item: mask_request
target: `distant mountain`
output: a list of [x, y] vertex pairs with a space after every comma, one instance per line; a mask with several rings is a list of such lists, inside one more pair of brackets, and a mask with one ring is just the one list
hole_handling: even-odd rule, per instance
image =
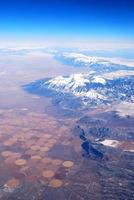
[[126, 66], [127, 68], [127, 70], [132, 70], [132, 67], [130, 67], [123, 65], [119, 65], [121, 64], [114, 63], [109, 60], [105, 58], [100, 57], [96, 57], [85, 55], [81, 53], [69, 52], [64, 52], [60, 53], [56, 53], [55, 56], [56, 59], [65, 64], [78, 67], [87, 67], [91, 70], [95, 71], [97, 73], [109, 72], [121, 70], [126, 70]]

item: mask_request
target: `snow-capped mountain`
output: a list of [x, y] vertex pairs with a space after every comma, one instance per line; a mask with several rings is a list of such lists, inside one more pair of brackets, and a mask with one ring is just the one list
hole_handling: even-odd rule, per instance
[[116, 63], [112, 62], [111, 61], [111, 60], [107, 58], [91, 56], [80, 53], [70, 52], [63, 52], [58, 54], [56, 54], [55, 57], [57, 59], [61, 62], [62, 62], [68, 65], [79, 67], [87, 67], [91, 70], [95, 71], [97, 73], [109, 72], [121, 70], [125, 70], [126, 68], [127, 67], [127, 70], [132, 70], [132, 67], [130, 67]]
[[66, 59], [71, 59], [76, 63], [85, 63], [85, 65], [88, 64], [90, 65], [95, 64], [101, 64], [101, 65], [103, 64], [109, 66], [111, 64], [110, 61], [108, 61], [102, 58], [98, 57], [89, 56], [79, 53], [70, 53], [67, 52], [63, 53], [60, 55]]
[[106, 59], [84, 55], [79, 53], [64, 53], [64, 52], [60, 54], [60, 59], [69, 62], [68, 64], [80, 66], [86, 66], [87, 73], [72, 74], [68, 76], [60, 76], [52, 78], [48, 78], [36, 81], [30, 84], [25, 86], [25, 89], [33, 93], [36, 93], [40, 95], [48, 96], [52, 98], [53, 102], [63, 107], [74, 109], [79, 108], [79, 109], [89, 107], [94, 107], [98, 105], [107, 105], [115, 103], [126, 102], [132, 102], [134, 98], [134, 68], [122, 65], [112, 63]]
[[106, 78], [106, 75], [96, 75], [94, 72], [87, 74], [73, 74], [69, 76], [60, 76], [53, 78], [41, 80], [35, 82], [26, 86], [26, 89], [30, 91], [31, 92], [37, 93], [41, 95], [45, 95], [51, 97], [59, 104], [65, 107], [77, 108], [84, 108], [85, 106], [89, 106], [91, 107], [99, 105], [104, 104], [108, 105], [116, 102], [129, 101], [127, 102], [133, 101], [134, 93], [134, 76], [129, 76], [113, 78]]
[[[70, 93], [77, 97], [83, 97], [96, 98], [103, 97], [89, 86], [92, 84], [100, 86], [106, 84], [106, 80], [104, 78], [97, 76], [95, 76], [91, 74], [74, 74], [67, 77], [61, 76], [59, 76], [53, 79], [51, 79], [43, 84], [42, 87], [46, 87], [46, 85], [48, 89], [54, 90], [58, 92], [62, 91], [65, 93]], [[92, 89], [89, 90], [89, 87]]]

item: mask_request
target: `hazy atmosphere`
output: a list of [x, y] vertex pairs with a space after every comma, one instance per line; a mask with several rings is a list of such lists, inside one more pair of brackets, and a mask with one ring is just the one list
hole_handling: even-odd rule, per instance
[[0, 1], [0, 200], [134, 200], [134, 188], [133, 184], [134, 170], [134, 2], [129, 0], [76, 0], [25, 0], [21, 1], [13, 0]]

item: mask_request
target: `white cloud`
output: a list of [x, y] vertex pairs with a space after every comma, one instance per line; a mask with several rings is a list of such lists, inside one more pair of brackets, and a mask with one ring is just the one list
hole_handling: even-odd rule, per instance
[[123, 102], [119, 104], [114, 106], [113, 109], [116, 110], [119, 115], [119, 116], [124, 117], [126, 116], [130, 116], [134, 117], [134, 103], [127, 102]]

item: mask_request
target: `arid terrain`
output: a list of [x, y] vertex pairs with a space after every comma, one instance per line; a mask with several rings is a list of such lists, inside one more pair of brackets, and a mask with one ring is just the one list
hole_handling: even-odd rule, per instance
[[[12, 69], [8, 71], [7, 63], [2, 63], [5, 67], [6, 75], [2, 76], [0, 84], [0, 150], [0, 200], [91, 200], [134, 200], [134, 194], [134, 120], [133, 116], [123, 115], [119, 115], [119, 113], [114, 111], [113, 106], [101, 106], [97, 108], [92, 108], [85, 110], [78, 115], [72, 115], [70, 110], [60, 109], [57, 105], [52, 103], [50, 98], [40, 96], [29, 93], [23, 90], [23, 85], [45, 76], [53, 76], [53, 70], [49, 71], [47, 67], [47, 63], [58, 66], [58, 62], [49, 57], [40, 66], [38, 70], [30, 67], [33, 63], [26, 56], [24, 64], [18, 56], [18, 62], [23, 68], [26, 62], [30, 64], [23, 71], [14, 67], [14, 57], [11, 57]], [[85, 154], [85, 149], [82, 148], [83, 141], [81, 139], [78, 130], [78, 126], [84, 131], [86, 140], [91, 142], [96, 150], [102, 153], [103, 157], [100, 158], [91, 154], [90, 156]], [[70, 73], [83, 71], [83, 69], [70, 67], [68, 71], [66, 67], [59, 63], [60, 69], [55, 73], [65, 75]], [[38, 65], [41, 58], [35, 57], [34, 64]], [[120, 105], [119, 112], [124, 113]]]

